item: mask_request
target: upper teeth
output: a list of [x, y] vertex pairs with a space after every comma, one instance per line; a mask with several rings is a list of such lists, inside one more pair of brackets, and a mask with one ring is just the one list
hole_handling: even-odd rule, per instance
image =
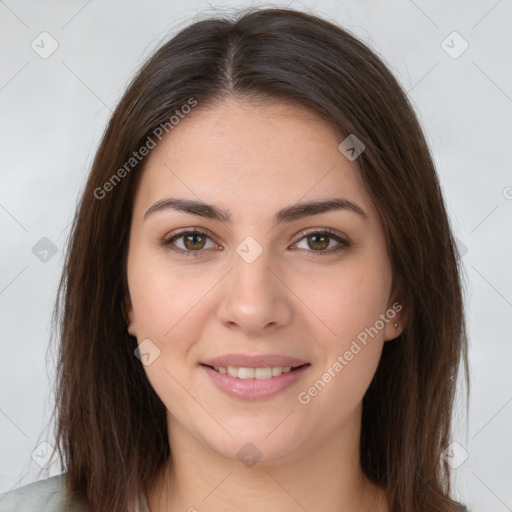
[[283, 373], [290, 372], [292, 367], [291, 366], [285, 367], [270, 367], [260, 368], [238, 367], [233, 367], [230, 366], [226, 367], [215, 367], [213, 368], [221, 373], [228, 374], [233, 377], [244, 379], [267, 379], [281, 375]]

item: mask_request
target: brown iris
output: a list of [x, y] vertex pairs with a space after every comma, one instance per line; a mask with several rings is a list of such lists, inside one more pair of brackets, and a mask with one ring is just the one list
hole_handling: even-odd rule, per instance
[[[322, 234], [313, 234], [315, 235], [310, 235], [306, 238], [308, 238], [308, 246], [312, 249], [319, 250], [327, 248], [329, 244], [329, 241], [330, 237]], [[320, 241], [315, 242], [311, 243], [312, 238], [313, 239], [320, 239]]]
[[[200, 234], [190, 234], [183, 237], [184, 241], [185, 247], [190, 250], [199, 250], [203, 248], [205, 244], [205, 236], [204, 236]], [[198, 239], [200, 240], [198, 243]]]

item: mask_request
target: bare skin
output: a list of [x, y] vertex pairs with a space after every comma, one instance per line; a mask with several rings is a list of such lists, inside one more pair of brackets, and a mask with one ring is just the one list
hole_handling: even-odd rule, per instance
[[[176, 511], [311, 511], [338, 512], [389, 511], [386, 493], [366, 479], [359, 462], [362, 400], [376, 370], [384, 343], [397, 337], [405, 321], [405, 307], [395, 310], [401, 296], [392, 287], [392, 272], [384, 232], [375, 207], [359, 175], [357, 161], [349, 161], [338, 149], [341, 139], [329, 125], [300, 108], [283, 105], [257, 106], [232, 98], [221, 106], [194, 110], [149, 155], [134, 202], [127, 270], [130, 296], [125, 298], [130, 332], [141, 343], [148, 338], [160, 354], [144, 368], [149, 380], [168, 410], [168, 433], [173, 459], [173, 473], [162, 473], [146, 493], [151, 512]], [[253, 355], [280, 354], [310, 363], [297, 382], [273, 396], [255, 401], [233, 397], [217, 388], [202, 363], [210, 358], [231, 353]], [[167, 197], [200, 200], [231, 212], [231, 220], [218, 220], [168, 208], [143, 216], [154, 203]], [[281, 209], [306, 202], [335, 198], [349, 200], [364, 211], [364, 216], [348, 208], [330, 210], [274, 224], [274, 215]], [[352, 357], [348, 353], [341, 370], [332, 367], [366, 328], [383, 325]], [[159, 243], [184, 228], [198, 228], [206, 235], [183, 235], [172, 242], [177, 254]], [[256, 447], [258, 461], [250, 467], [238, 455]], [[237, 250], [238, 246], [262, 252], [250, 263]], [[307, 392], [319, 378], [326, 384], [316, 394]], [[250, 236], [252, 245], [239, 245]], [[346, 247], [336, 237], [349, 242]]]

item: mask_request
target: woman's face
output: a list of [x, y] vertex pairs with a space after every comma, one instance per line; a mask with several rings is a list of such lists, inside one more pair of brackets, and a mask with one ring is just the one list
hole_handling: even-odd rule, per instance
[[[362, 400], [377, 367], [384, 342], [400, 335], [395, 322], [403, 326], [404, 312], [392, 292], [392, 273], [382, 225], [358, 172], [357, 160], [351, 161], [337, 148], [342, 141], [328, 125], [300, 108], [282, 105], [255, 106], [240, 100], [230, 100], [223, 105], [191, 112], [148, 156], [134, 202], [127, 267], [130, 298], [126, 302], [130, 333], [137, 337], [144, 368], [151, 384], [167, 408], [171, 440], [188, 437], [204, 448], [231, 459], [253, 457], [272, 463], [301, 457], [345, 432], [358, 432]], [[337, 200], [324, 208], [304, 205]], [[199, 234], [183, 233], [194, 228]]]

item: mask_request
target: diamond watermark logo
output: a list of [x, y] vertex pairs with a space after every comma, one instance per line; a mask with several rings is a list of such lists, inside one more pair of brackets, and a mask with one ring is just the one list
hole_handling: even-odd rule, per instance
[[456, 469], [459, 467], [468, 459], [469, 455], [467, 451], [457, 442], [453, 441], [442, 453], [442, 457], [449, 465], [452, 469]]
[[365, 150], [365, 146], [363, 142], [354, 134], [350, 134], [347, 138], [342, 141], [338, 147], [339, 150], [348, 160], [353, 161], [357, 159]]
[[47, 263], [58, 251], [57, 247], [46, 237], [42, 237], [32, 248], [32, 253], [43, 263]]
[[236, 251], [242, 259], [248, 263], [252, 263], [262, 254], [263, 250], [261, 246], [252, 236], [248, 236], [237, 246]]
[[59, 45], [57, 41], [52, 35], [47, 32], [43, 31], [32, 41], [31, 46], [34, 51], [43, 59], [47, 59], [58, 49]]
[[42, 469], [49, 467], [56, 460], [52, 460], [52, 453], [54, 448], [47, 441], [42, 442], [32, 451], [31, 456], [32, 460], [38, 464]]
[[457, 59], [469, 48], [469, 44], [458, 31], [452, 31], [441, 43], [441, 48], [453, 59]]
[[147, 338], [142, 341], [134, 351], [135, 356], [140, 359], [144, 366], [148, 366], [152, 364], [160, 355], [160, 350], [154, 342], [148, 338]]
[[467, 254], [468, 250], [467, 246], [459, 239], [456, 236], [455, 238], [456, 246], [460, 256], [460, 258], [462, 258]]
[[261, 451], [252, 443], [248, 442], [237, 452], [237, 457], [246, 467], [251, 468], [261, 459], [262, 455]]

